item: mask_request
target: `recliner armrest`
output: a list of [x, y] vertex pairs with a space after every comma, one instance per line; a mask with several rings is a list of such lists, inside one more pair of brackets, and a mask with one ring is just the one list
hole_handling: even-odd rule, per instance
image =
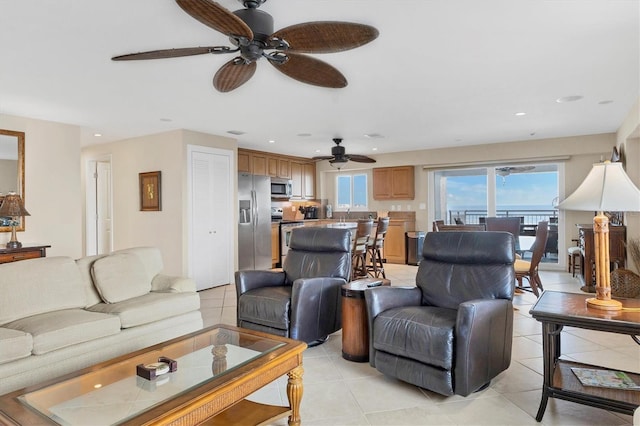
[[280, 271], [262, 270], [249, 270], [245, 271], [235, 271], [235, 282], [237, 295], [238, 299], [241, 295], [250, 290], [263, 287], [282, 286], [285, 282], [285, 273]]
[[173, 276], [158, 274], [153, 279], [151, 283], [151, 291], [158, 292], [170, 292], [175, 293], [196, 292], [196, 285], [193, 279], [181, 276]]
[[407, 306], [421, 306], [422, 294], [420, 289], [416, 287], [388, 287], [376, 287], [368, 289], [364, 291], [368, 319], [369, 339], [369, 364], [375, 368], [375, 350], [373, 344], [373, 324], [377, 315], [386, 310], [398, 307]]
[[368, 316], [372, 320], [380, 313], [389, 309], [404, 306], [417, 306], [421, 305], [421, 298], [422, 294], [419, 288], [415, 287], [376, 287], [365, 290], [365, 296]]
[[465, 302], [459, 305], [457, 317], [455, 334], [456, 342], [455, 381], [454, 389], [456, 394], [466, 396], [477, 390], [510, 366], [513, 329], [513, 310], [512, 301], [505, 299], [479, 299]]

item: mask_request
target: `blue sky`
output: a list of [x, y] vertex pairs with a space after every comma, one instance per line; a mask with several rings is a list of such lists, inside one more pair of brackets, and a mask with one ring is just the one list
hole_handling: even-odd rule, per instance
[[[542, 209], [551, 209], [553, 200], [557, 195], [557, 173], [529, 173], [513, 174], [506, 176], [503, 184], [503, 177], [496, 176], [497, 207], [505, 206], [538, 206]], [[486, 186], [486, 176], [459, 176], [447, 178], [448, 208], [453, 209], [464, 207], [473, 207], [486, 206], [487, 191]]]

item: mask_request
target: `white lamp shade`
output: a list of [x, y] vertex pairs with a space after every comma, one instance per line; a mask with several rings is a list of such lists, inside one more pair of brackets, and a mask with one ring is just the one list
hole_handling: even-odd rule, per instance
[[640, 211], [640, 191], [629, 178], [622, 167], [622, 163], [605, 161], [607, 162], [594, 164], [590, 172], [580, 186], [568, 197], [558, 205], [558, 209], [567, 210], [592, 211]]

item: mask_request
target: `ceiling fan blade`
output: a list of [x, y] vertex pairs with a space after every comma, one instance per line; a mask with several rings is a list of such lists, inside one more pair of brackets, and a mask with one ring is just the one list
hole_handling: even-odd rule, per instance
[[349, 160], [356, 162], [367, 163], [374, 163], [377, 161], [369, 157], [363, 155], [359, 155], [349, 154], [347, 156]]
[[301, 82], [322, 87], [335, 88], [342, 88], [347, 86], [347, 81], [342, 73], [332, 66], [324, 62], [309, 56], [287, 52], [288, 60], [283, 63], [268, 58], [270, 63], [277, 69], [286, 75]]
[[285, 40], [289, 45], [290, 50], [306, 53], [327, 53], [338, 52], [356, 48], [370, 42], [378, 37], [379, 33], [377, 29], [367, 25], [354, 23], [334, 21], [319, 21], [293, 25], [277, 31], [272, 36], [278, 38]]
[[257, 67], [255, 62], [246, 63], [242, 58], [237, 57], [223, 65], [216, 73], [213, 79], [213, 84], [216, 89], [221, 92], [229, 92], [239, 87], [248, 81], [254, 74]]
[[204, 54], [210, 54], [229, 53], [239, 50], [237, 49], [232, 49], [226, 46], [213, 46], [209, 47], [204, 47], [182, 48], [158, 50], [128, 54], [113, 57], [112, 60], [116, 61], [135, 60], [157, 59], [190, 56]]
[[334, 156], [314, 156], [316, 157], [312, 157], [312, 160], [320, 161], [323, 160], [329, 160], [334, 159]]
[[253, 40], [253, 32], [246, 23], [225, 8], [213, 1], [209, 0], [176, 0], [177, 4], [187, 13], [197, 20], [213, 29], [222, 33], [228, 36], [240, 37], [244, 37], [249, 40]]

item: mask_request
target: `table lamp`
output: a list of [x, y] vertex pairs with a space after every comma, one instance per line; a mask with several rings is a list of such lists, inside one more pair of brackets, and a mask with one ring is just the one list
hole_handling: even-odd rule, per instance
[[17, 218], [31, 215], [25, 209], [20, 195], [10, 191], [5, 197], [0, 208], [0, 217], [9, 217], [12, 219], [11, 226], [12, 227], [11, 240], [6, 244], [6, 248], [13, 249], [22, 247], [22, 244], [17, 240], [16, 233], [16, 227], [18, 224]]
[[594, 230], [595, 263], [596, 275], [596, 297], [587, 299], [588, 307], [604, 310], [617, 310], [622, 309], [622, 304], [618, 301], [611, 298], [609, 247], [609, 218], [602, 213], [606, 211], [640, 211], [640, 191], [626, 174], [620, 162], [606, 162], [594, 164], [590, 172], [582, 183], [572, 194], [559, 204], [558, 208], [563, 210], [596, 211], [597, 213], [593, 220]]

